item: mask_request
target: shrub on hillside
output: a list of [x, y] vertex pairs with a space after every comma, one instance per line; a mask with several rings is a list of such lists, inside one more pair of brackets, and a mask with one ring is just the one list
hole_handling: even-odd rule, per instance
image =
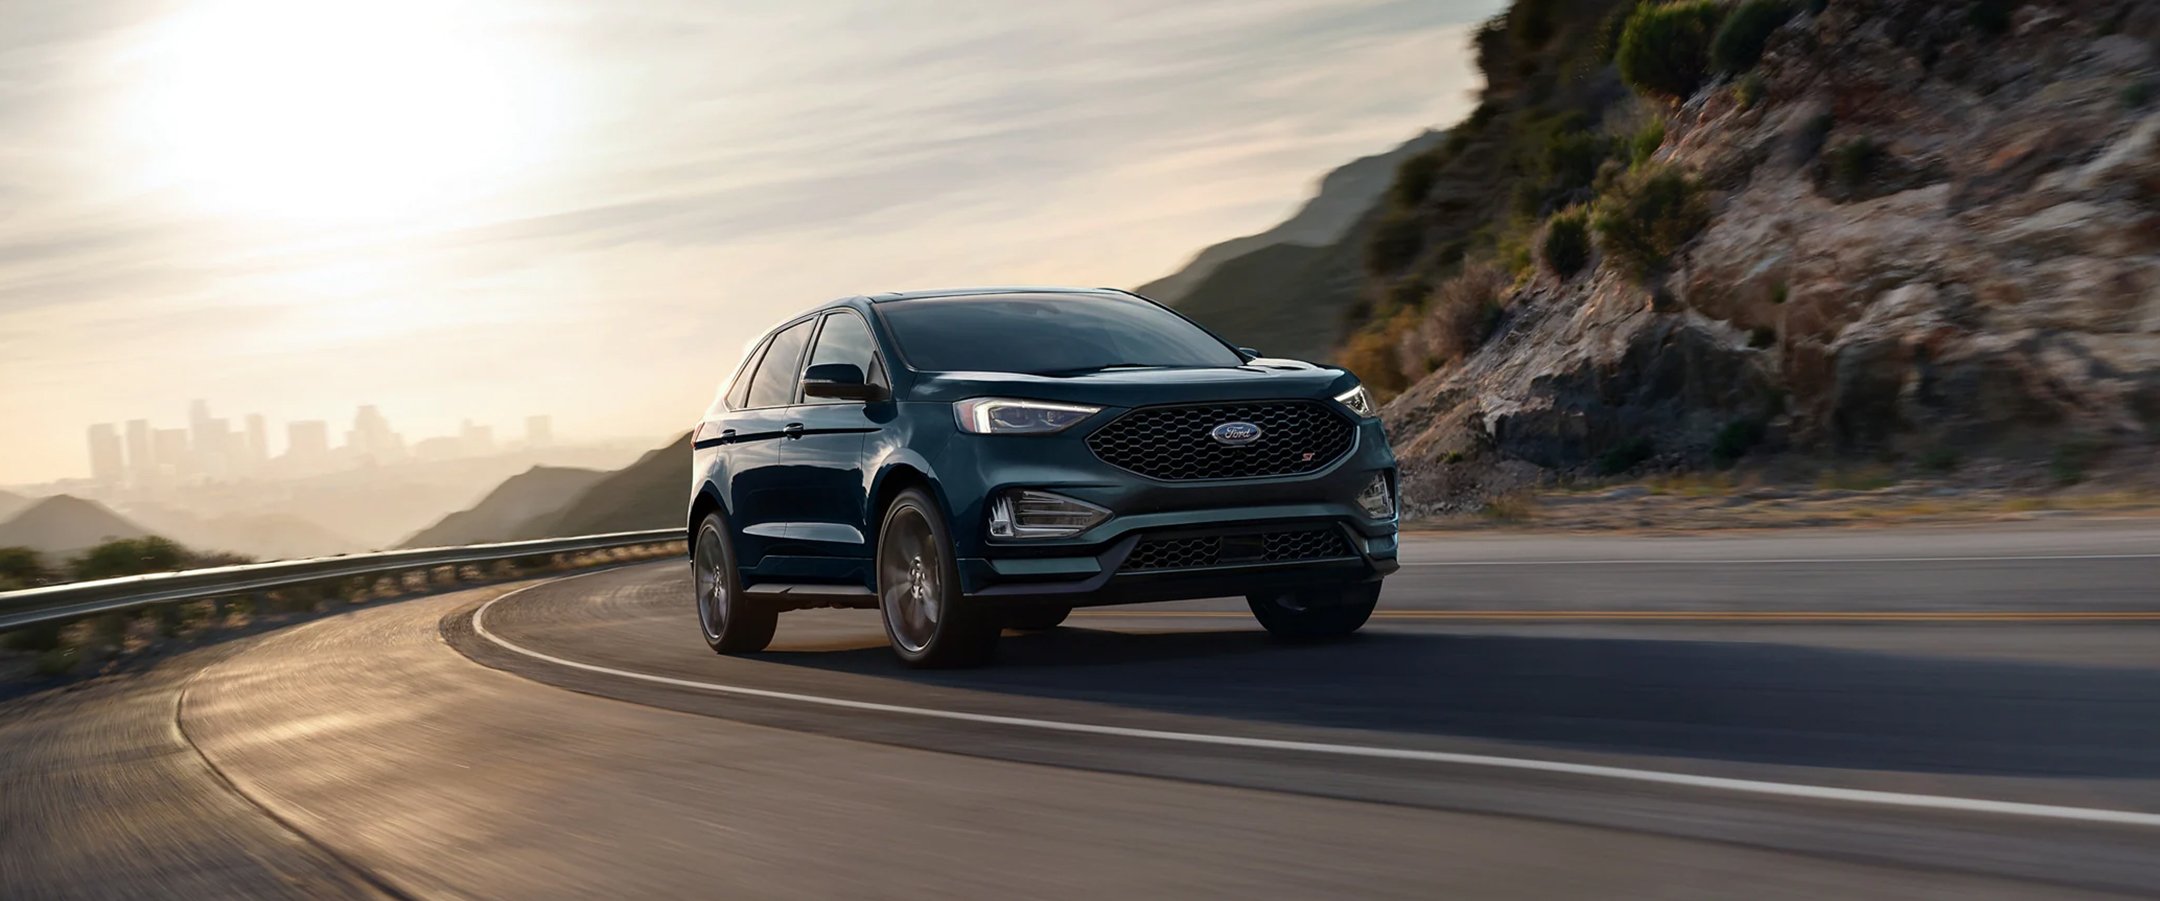
[[1876, 174], [1886, 156], [1884, 148], [1871, 137], [1861, 136], [1838, 145], [1827, 153], [1829, 173], [1835, 184], [1846, 191], [1857, 190]]
[[1716, 32], [1710, 48], [1712, 62], [1718, 72], [1741, 73], [1753, 69], [1759, 61], [1771, 33], [1797, 13], [1797, 8], [1787, 0], [1747, 0], [1733, 10]]
[[1375, 227], [1366, 249], [1366, 260], [1369, 270], [1385, 273], [1398, 271], [1414, 261], [1422, 249], [1424, 230], [1422, 219], [1414, 212], [1407, 210], [1393, 210], [1382, 217]]
[[1398, 206], [1412, 207], [1424, 200], [1435, 184], [1442, 160], [1443, 153], [1436, 149], [1418, 153], [1404, 160], [1398, 166], [1396, 178], [1391, 187], [1391, 197]]
[[39, 552], [29, 547], [0, 547], [0, 591], [14, 590], [39, 585], [49, 580], [51, 576]]
[[1767, 430], [1765, 423], [1758, 419], [1741, 419], [1729, 423], [1720, 430], [1715, 437], [1711, 451], [1713, 462], [1721, 468], [1732, 466], [1765, 438]]
[[176, 570], [190, 562], [191, 556], [187, 549], [158, 535], [135, 539], [115, 539], [91, 548], [70, 561], [71, 576], [78, 581]]
[[1555, 215], [1549, 222], [1542, 245], [1542, 255], [1548, 268], [1564, 278], [1573, 276], [1587, 264], [1590, 250], [1587, 216], [1578, 209]]
[[1355, 375], [1375, 396], [1375, 401], [1383, 403], [1406, 388], [1409, 382], [1399, 366], [1395, 338], [1383, 323], [1376, 323], [1349, 336], [1339, 352], [1337, 362]]
[[1608, 256], [1641, 277], [1662, 271], [1674, 256], [1708, 224], [1710, 213], [1707, 201], [1698, 185], [1683, 173], [1675, 169], [1650, 168], [1620, 182], [1615, 193], [1602, 199], [1592, 224], [1600, 246]]
[[1631, 140], [1630, 161], [1632, 165], [1641, 165], [1649, 160], [1662, 145], [1667, 134], [1663, 120], [1653, 120], [1636, 133]]
[[1641, 5], [1630, 15], [1620, 40], [1616, 59], [1622, 79], [1640, 92], [1683, 100], [1699, 88], [1710, 72], [1710, 49], [1715, 33], [1723, 18], [1724, 8], [1714, 0], [1682, 0], [1670, 3]]
[[1499, 266], [1474, 264], [1441, 284], [1430, 301], [1432, 352], [1442, 362], [1457, 361], [1467, 358], [1485, 343], [1496, 330], [1504, 314], [1503, 298], [1509, 284], [1509, 277]]

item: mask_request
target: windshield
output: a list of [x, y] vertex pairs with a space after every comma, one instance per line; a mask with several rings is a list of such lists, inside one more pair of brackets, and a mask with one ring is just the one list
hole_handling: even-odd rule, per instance
[[1232, 367], [1244, 364], [1243, 358], [1208, 332], [1167, 310], [1137, 298], [1108, 295], [976, 295], [902, 300], [882, 304], [877, 308], [911, 367], [921, 371], [986, 371], [1043, 374], [1086, 372], [1119, 367]]

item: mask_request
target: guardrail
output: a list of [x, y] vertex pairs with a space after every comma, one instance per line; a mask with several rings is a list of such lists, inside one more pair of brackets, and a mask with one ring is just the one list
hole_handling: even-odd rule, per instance
[[0, 593], [0, 630], [75, 619], [166, 604], [218, 598], [360, 577], [383, 577], [474, 564], [684, 542], [687, 534], [679, 528], [440, 548], [414, 549], [208, 568], [61, 584]]

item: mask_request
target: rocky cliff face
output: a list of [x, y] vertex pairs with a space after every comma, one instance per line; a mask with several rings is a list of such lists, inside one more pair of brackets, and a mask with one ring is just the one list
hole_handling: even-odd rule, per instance
[[[1406, 499], [1413, 513], [1450, 509], [1497, 490], [1560, 473], [1703, 464], [1748, 448], [1895, 457], [1954, 447], [1960, 454], [2041, 455], [2070, 442], [2149, 447], [2160, 435], [2160, 105], [2154, 39], [2160, 32], [2160, 4], [2112, 2], [1994, 4], [2007, 12], [1999, 28], [1983, 28], [1972, 4], [1887, 0], [1833, 0], [1817, 13], [1802, 12], [1773, 33], [1753, 75], [1714, 82], [1678, 104], [1649, 104], [1666, 137], [1648, 162], [1688, 172], [1704, 190], [1713, 218], [1660, 273], [1643, 278], [1599, 257], [1572, 277], [1534, 265], [1504, 288], [1498, 325], [1475, 351], [1415, 381], [1384, 412], [1404, 462]], [[1421, 351], [1414, 332], [1403, 343], [1406, 363]]]

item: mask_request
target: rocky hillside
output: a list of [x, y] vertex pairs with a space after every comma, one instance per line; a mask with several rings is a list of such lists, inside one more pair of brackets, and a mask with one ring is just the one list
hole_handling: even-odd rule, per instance
[[1375, 384], [1400, 391], [1384, 412], [1403, 459], [1410, 512], [1450, 510], [1512, 486], [1564, 476], [1722, 465], [1773, 452], [1953, 467], [1960, 458], [2052, 459], [2147, 455], [2160, 433], [2160, 73], [2160, 4], [2118, 0], [1927, 2], [1915, 0], [1642, 4], [1522, 0], [1476, 38], [1490, 83], [1479, 112], [1444, 148], [1398, 174], [1396, 207], [1368, 246], [1365, 294], [1374, 312], [1348, 350], [1353, 366]]

